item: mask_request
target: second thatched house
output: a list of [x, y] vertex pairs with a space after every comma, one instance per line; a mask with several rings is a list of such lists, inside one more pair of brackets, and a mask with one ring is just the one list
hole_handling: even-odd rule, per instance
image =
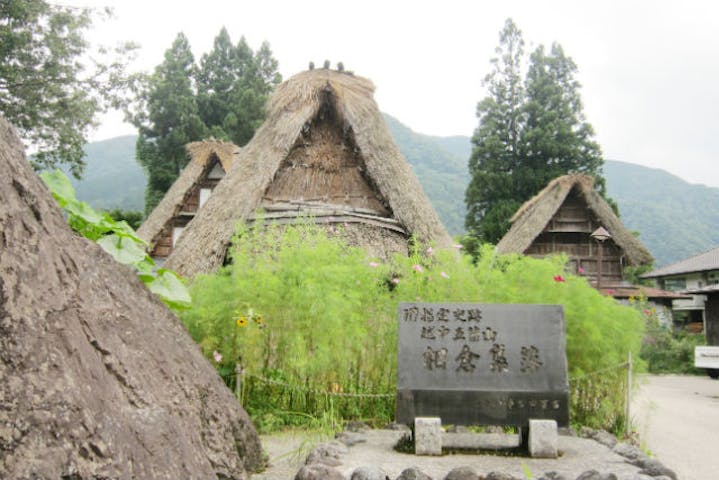
[[318, 69], [299, 73], [278, 86], [269, 103], [267, 118], [248, 145], [244, 147], [228, 174], [219, 184], [205, 206], [189, 224], [167, 262], [167, 266], [186, 276], [209, 272], [222, 265], [237, 222], [259, 220], [289, 223], [308, 215], [318, 223], [338, 232], [352, 244], [362, 246], [376, 256], [385, 257], [397, 252], [407, 252], [409, 237], [414, 236], [421, 242], [447, 248], [452, 242], [414, 174], [393, 141], [373, 97], [374, 85], [368, 80], [345, 72]]
[[216, 186], [230, 168], [240, 148], [229, 142], [208, 140], [188, 144], [186, 147], [190, 160], [180, 175], [159, 203], [138, 230], [138, 235], [149, 244], [148, 251], [153, 258], [164, 259], [172, 252], [174, 246], [185, 227], [207, 200]]
[[593, 177], [581, 174], [571, 174], [554, 179], [540, 192], [521, 207], [511, 219], [512, 225], [509, 231], [496, 246], [499, 253], [519, 253], [537, 257], [563, 253], [569, 257], [569, 268], [574, 272], [588, 277], [596, 286], [605, 288], [620, 284], [623, 280], [625, 267], [651, 263], [653, 259], [650, 253], [632, 233], [626, 229], [605, 200], [595, 191]]

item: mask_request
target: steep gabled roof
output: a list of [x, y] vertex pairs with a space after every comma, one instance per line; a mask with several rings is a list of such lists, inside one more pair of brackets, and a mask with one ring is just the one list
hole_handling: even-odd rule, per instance
[[497, 250], [501, 253], [524, 253], [543, 230], [560, 208], [571, 191], [575, 189], [586, 202], [604, 228], [612, 235], [612, 239], [624, 252], [626, 259], [630, 265], [637, 265], [650, 263], [653, 259], [648, 250], [627, 230], [608, 204], [594, 189], [594, 177], [582, 174], [570, 174], [553, 179], [547, 186], [534, 197], [523, 204], [511, 219], [512, 225], [509, 231], [500, 241], [497, 246]]
[[643, 278], [652, 278], [689, 273], [715, 270], [719, 270], [719, 246], [712, 249], [688, 258], [649, 272], [640, 276]]
[[301, 142], [303, 132], [326, 108], [330, 108], [342, 130], [351, 135], [363, 162], [363, 175], [390, 209], [393, 218], [397, 220], [409, 234], [414, 235], [422, 242], [435, 242], [436, 246], [449, 247], [452, 242], [409, 165], [400, 153], [393, 141], [373, 97], [374, 87], [371, 81], [351, 74], [324, 69], [301, 72], [278, 86], [269, 103], [267, 118], [248, 145], [244, 147], [233, 167], [217, 187], [205, 206], [189, 224], [167, 261], [166, 265], [184, 275], [210, 272], [222, 264], [237, 222], [247, 220], [258, 207], [283, 162], [297, 142]]
[[219, 161], [225, 172], [229, 171], [239, 151], [239, 147], [232, 143], [214, 140], [208, 140], [189, 143], [186, 147], [190, 160], [180, 175], [167, 192], [161, 201], [139, 228], [137, 233], [142, 239], [149, 243], [151, 248], [169, 221], [177, 215], [186, 197], [192, 192], [194, 187], [203, 179], [212, 167], [215, 159]]

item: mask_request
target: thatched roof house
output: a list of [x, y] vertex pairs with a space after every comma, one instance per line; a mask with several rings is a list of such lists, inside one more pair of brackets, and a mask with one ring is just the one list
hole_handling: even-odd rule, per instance
[[212, 191], [232, 165], [240, 149], [234, 143], [211, 140], [189, 143], [186, 147], [190, 160], [180, 175], [157, 206], [138, 230], [138, 235], [149, 244], [148, 250], [154, 258], [166, 258], [171, 252], [174, 245], [187, 224], [209, 197]]
[[[537, 257], [560, 253], [568, 254], [573, 270], [595, 280], [600, 272], [602, 287], [618, 283], [623, 279], [623, 267], [651, 263], [653, 259], [648, 250], [624, 226], [608, 204], [594, 189], [594, 178], [580, 173], [555, 178], [540, 192], [521, 207], [511, 219], [512, 227], [496, 246], [499, 253], [520, 253]], [[601, 226], [610, 234], [610, 238], [598, 242], [590, 236]], [[601, 271], [598, 263], [601, 254]]]
[[375, 255], [385, 257], [395, 252], [407, 252], [407, 240], [413, 235], [421, 241], [444, 247], [451, 245], [451, 240], [410, 167], [395, 145], [373, 98], [374, 86], [371, 81], [348, 73], [319, 69], [300, 73], [278, 86], [269, 103], [266, 121], [240, 153], [237, 160], [205, 206], [190, 223], [166, 264], [183, 275], [209, 272], [222, 264], [236, 224], [241, 221], [253, 221], [257, 210], [265, 211], [258, 218], [284, 223], [293, 222], [299, 216], [311, 215], [317, 223], [339, 231], [350, 243], [363, 246]]

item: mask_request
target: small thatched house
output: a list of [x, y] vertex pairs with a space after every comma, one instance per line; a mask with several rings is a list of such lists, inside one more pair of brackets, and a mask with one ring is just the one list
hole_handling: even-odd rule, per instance
[[177, 240], [187, 224], [204, 204], [216, 186], [232, 165], [240, 149], [232, 143], [212, 140], [189, 143], [186, 147], [190, 160], [188, 164], [160, 202], [138, 230], [138, 235], [149, 244], [148, 250], [153, 258], [166, 258], [170, 254]]
[[[596, 283], [599, 278], [603, 287], [619, 284], [623, 279], [625, 267], [651, 263], [653, 259], [648, 250], [624, 226], [608, 204], [594, 189], [594, 178], [581, 174], [571, 174], [554, 179], [540, 192], [521, 207], [511, 219], [512, 227], [496, 246], [499, 253], [520, 253], [536, 257], [541, 257], [557, 253], [567, 253], [573, 271], [588, 277]], [[591, 236], [601, 227], [606, 236]]]
[[228, 246], [238, 222], [260, 219], [280, 223], [294, 222], [300, 216], [311, 216], [318, 223], [343, 235], [351, 244], [363, 246], [376, 256], [386, 257], [396, 252], [407, 252], [409, 238], [414, 235], [420, 241], [446, 247], [451, 245], [451, 240], [410, 167], [395, 145], [373, 98], [374, 86], [369, 80], [347, 73], [323, 69], [301, 72], [278, 86], [268, 105], [267, 118], [248, 145], [243, 148], [229, 173], [219, 184], [206, 205], [190, 223], [167, 262], [167, 266], [184, 275], [209, 272], [223, 264]]

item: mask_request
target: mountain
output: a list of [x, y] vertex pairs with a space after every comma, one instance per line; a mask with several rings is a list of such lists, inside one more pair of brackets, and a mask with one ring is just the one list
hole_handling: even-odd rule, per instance
[[137, 138], [135, 135], [128, 135], [87, 144], [84, 149], [86, 165], [82, 180], [70, 177], [78, 198], [87, 202], [97, 209], [107, 209], [120, 208], [124, 210], [144, 211], [144, 194], [147, 181], [145, 173], [135, 160], [135, 146]]
[[655, 258], [655, 266], [663, 266], [702, 252], [719, 245], [719, 189], [689, 183], [663, 170], [617, 161], [606, 161], [604, 166], [608, 195], [618, 203], [622, 220], [629, 229], [640, 232], [639, 238], [649, 249]]
[[[639, 232], [641, 240], [655, 257], [655, 266], [663, 266], [719, 245], [719, 189], [691, 184], [665, 171], [618, 161], [606, 161], [604, 169], [609, 196], [618, 202], [622, 221], [630, 230]], [[416, 133], [393, 117], [385, 114], [387, 125], [400, 150], [407, 159], [443, 222], [452, 235], [463, 233], [465, 212], [464, 195], [469, 179], [467, 163], [471, 149], [470, 138], [464, 136], [438, 137]], [[146, 176], [134, 160], [135, 136], [125, 136], [86, 145], [87, 165], [84, 179], [80, 182], [73, 180], [79, 198], [98, 208], [117, 208], [143, 210]]]
[[451, 235], [457, 235], [464, 232], [464, 222], [466, 211], [464, 203], [465, 190], [469, 182], [469, 175], [467, 167], [468, 156], [462, 156], [462, 144], [470, 145], [467, 137], [435, 137], [416, 133], [388, 114], [383, 115], [398, 148], [408, 161], [445, 226]]

